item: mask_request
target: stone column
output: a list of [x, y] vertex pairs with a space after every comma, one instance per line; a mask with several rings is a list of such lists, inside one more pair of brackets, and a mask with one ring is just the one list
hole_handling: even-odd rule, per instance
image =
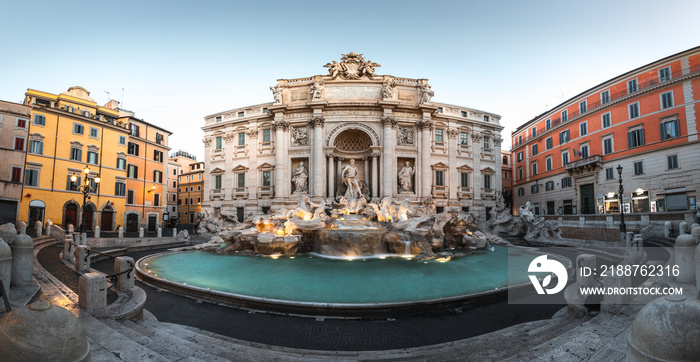
[[30, 286], [32, 282], [34, 251], [34, 244], [32, 238], [25, 234], [20, 234], [13, 239], [11, 247], [12, 256], [11, 279], [11, 285], [14, 287], [23, 287]]
[[256, 197], [257, 199], [258, 173], [257, 166], [258, 144], [258, 131], [255, 127], [247, 130], [247, 134], [249, 146], [248, 161], [249, 159], [249, 172], [246, 186], [248, 187], [248, 202], [257, 206]]
[[237, 143], [236, 133], [232, 131], [228, 131], [222, 136], [223, 150], [223, 155], [225, 166], [224, 165], [225, 172], [222, 176], [223, 200], [229, 200], [234, 199], [233, 193], [236, 183], [235, 174], [231, 171], [233, 168], [234, 151], [236, 147]]
[[420, 149], [421, 169], [420, 176], [422, 180], [420, 196], [422, 198], [430, 198], [432, 193], [432, 179], [431, 156], [431, 137], [432, 121], [429, 119], [424, 119], [416, 124], [421, 131], [421, 145]]
[[378, 193], [378, 165], [377, 154], [372, 154], [372, 167], [371, 184], [371, 188], [372, 198], [374, 199], [378, 199], [379, 194]]
[[326, 154], [326, 156], [328, 160], [328, 168], [327, 166], [328, 174], [328, 197], [332, 199], [334, 199], [335, 188], [335, 174], [334, 161], [334, 157], [332, 152]]
[[285, 198], [284, 191], [285, 159], [286, 151], [284, 148], [284, 130], [289, 127], [289, 123], [281, 119], [272, 124], [275, 131], [275, 195], [274, 199], [277, 201], [281, 201]]
[[494, 183], [496, 192], [501, 192], [503, 188], [502, 183], [502, 164], [503, 166], [501, 151], [501, 147], [502, 139], [500, 136], [496, 135], [493, 140], [494, 144], [495, 169], [496, 173]]
[[448, 141], [448, 167], [449, 165], [448, 173], [449, 181], [448, 185], [449, 189], [449, 200], [452, 202], [457, 202], [457, 191], [460, 185], [460, 180], [458, 171], [456, 157], [457, 159], [457, 138], [460, 132], [456, 129], [450, 129], [447, 131]]
[[389, 196], [389, 197], [393, 196], [393, 185], [395, 182], [396, 176], [391, 174], [394, 166], [396, 156], [395, 153], [395, 142], [393, 138], [393, 129], [397, 126], [397, 121], [391, 116], [384, 116], [381, 121], [383, 128], [383, 148], [384, 152], [382, 160], [383, 164], [382, 173], [383, 171], [383, 181], [382, 196], [385, 197]]
[[364, 172], [364, 177], [363, 182], [364, 180], [367, 184], [369, 181], [369, 163], [370, 157], [368, 156], [363, 156]]
[[324, 117], [313, 117], [310, 122], [310, 124], [313, 128], [314, 131], [313, 136], [313, 146], [312, 151], [313, 167], [310, 171], [313, 176], [313, 181], [311, 191], [311, 195], [315, 198], [323, 197], [323, 167], [325, 163], [323, 159], [323, 133]]
[[480, 209], [481, 205], [481, 193], [483, 182], [483, 176], [481, 172], [481, 163], [482, 135], [479, 131], [474, 131], [471, 136], [472, 140], [473, 156], [473, 194], [474, 206], [478, 205], [479, 209], [475, 210], [480, 213], [482, 213]]

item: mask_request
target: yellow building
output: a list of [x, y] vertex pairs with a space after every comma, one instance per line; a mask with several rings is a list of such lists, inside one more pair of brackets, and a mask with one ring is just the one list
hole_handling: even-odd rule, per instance
[[183, 172], [179, 176], [178, 196], [179, 222], [182, 224], [192, 224], [199, 221], [198, 214], [202, 209], [201, 204], [203, 197], [205, 162], [194, 162], [182, 168]]
[[[71, 223], [78, 229], [82, 216], [83, 193], [79, 189], [88, 177], [90, 186], [96, 190], [91, 192], [85, 204], [86, 229], [93, 230], [98, 224], [103, 231], [114, 231], [118, 225], [123, 224], [125, 208], [127, 171], [126, 167], [129, 126], [119, 120], [119, 111], [98, 106], [84, 88], [76, 86], [58, 95], [31, 89], [25, 95], [24, 104], [31, 106], [31, 119], [29, 123], [26, 161], [24, 167], [24, 178], [19, 220], [27, 222], [31, 231], [35, 222], [51, 220], [54, 224], [66, 227]], [[90, 170], [85, 173], [86, 165]], [[70, 180], [73, 175], [76, 181]]]

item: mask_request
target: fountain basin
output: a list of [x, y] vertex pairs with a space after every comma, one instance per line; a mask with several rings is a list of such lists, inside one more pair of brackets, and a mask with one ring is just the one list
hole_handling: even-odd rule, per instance
[[[450, 260], [436, 260], [414, 261], [398, 257], [347, 259], [328, 259], [306, 254], [261, 256], [222, 255], [199, 251], [173, 252], [162, 253], [143, 258], [137, 262], [137, 272], [141, 280], [152, 285], [196, 298], [267, 311], [308, 315], [365, 316], [383, 315], [440, 308], [450, 308], [471, 303], [481, 299], [506, 292], [508, 285], [507, 267], [519, 262], [525, 269], [537, 254], [523, 251], [521, 260], [508, 259], [508, 247], [495, 247], [493, 251]], [[529, 283], [528, 275], [522, 275], [522, 284]]]

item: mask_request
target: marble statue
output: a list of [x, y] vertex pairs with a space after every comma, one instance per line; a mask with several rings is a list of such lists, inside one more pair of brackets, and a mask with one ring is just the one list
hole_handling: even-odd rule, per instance
[[359, 198], [363, 196], [360, 181], [357, 176], [358, 176], [358, 172], [355, 166], [355, 160], [351, 159], [349, 164], [344, 166], [341, 173], [343, 183], [348, 187], [344, 196], [346, 199], [351, 200]]
[[300, 193], [304, 192], [308, 192], [308, 173], [302, 161], [295, 171], [292, 180], [294, 184], [295, 188], [295, 193], [299, 192]]
[[329, 71], [330, 76], [334, 79], [343, 71], [343, 67], [338, 63], [334, 60], [333, 59], [332, 63], [328, 63], [323, 67], [327, 67]]
[[398, 174], [399, 184], [399, 192], [413, 192], [413, 176], [415, 173], [415, 168], [411, 166], [410, 162], [406, 161], [403, 167], [399, 170]]
[[382, 95], [383, 99], [388, 99], [392, 98], [394, 83], [392, 82], [386, 82], [382, 84]]
[[399, 130], [397, 143], [400, 145], [413, 145], [414, 141], [414, 132], [413, 128], [405, 127], [400, 127]]
[[322, 95], [323, 85], [317, 82], [311, 86], [310, 93], [312, 101], [313, 100], [318, 100], [322, 99]]
[[399, 202], [399, 209], [397, 213], [398, 215], [398, 219], [399, 221], [403, 221], [408, 220], [408, 213], [413, 213], [410, 207], [409, 201], [410, 200], [406, 199], [403, 201]]
[[434, 91], [431, 90], [431, 86], [427, 84], [422, 84], [424, 85], [420, 85], [421, 93], [422, 91], [420, 103], [423, 104], [430, 103], [431, 100], [434, 95]]
[[529, 201], [523, 206], [519, 207], [520, 217], [522, 224], [527, 230], [524, 239], [528, 241], [536, 241], [557, 240], [561, 239], [561, 229], [554, 224], [545, 220], [544, 217], [539, 217], [534, 214], [532, 205]]
[[273, 87], [271, 85], [270, 89], [273, 93], [273, 95], [275, 103], [282, 103], [282, 89], [277, 85]]
[[292, 130], [292, 144], [295, 145], [306, 145], [308, 142], [308, 138], [307, 131], [306, 127], [293, 127]]

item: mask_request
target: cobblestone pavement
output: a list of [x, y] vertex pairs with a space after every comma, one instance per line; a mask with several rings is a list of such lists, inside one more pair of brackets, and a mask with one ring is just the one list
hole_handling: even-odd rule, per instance
[[[382, 319], [345, 319], [300, 317], [254, 312], [195, 300], [155, 289], [137, 281], [137, 285], [145, 290], [148, 296], [145, 308], [156, 316], [160, 321], [187, 325], [243, 340], [287, 347], [322, 350], [347, 351], [395, 349], [430, 345], [459, 340], [487, 333], [524, 322], [549, 318], [565, 305], [509, 305], [504, 297], [488, 305], [472, 307], [458, 313], [446, 312]], [[77, 274], [59, 260], [60, 247], [47, 247], [39, 253], [38, 261], [51, 273], [64, 283], [74, 285], [77, 292]], [[108, 274], [112, 273], [112, 260], [104, 260], [93, 264], [93, 268]], [[153, 250], [129, 254], [137, 261], [141, 257], [164, 250]]]

